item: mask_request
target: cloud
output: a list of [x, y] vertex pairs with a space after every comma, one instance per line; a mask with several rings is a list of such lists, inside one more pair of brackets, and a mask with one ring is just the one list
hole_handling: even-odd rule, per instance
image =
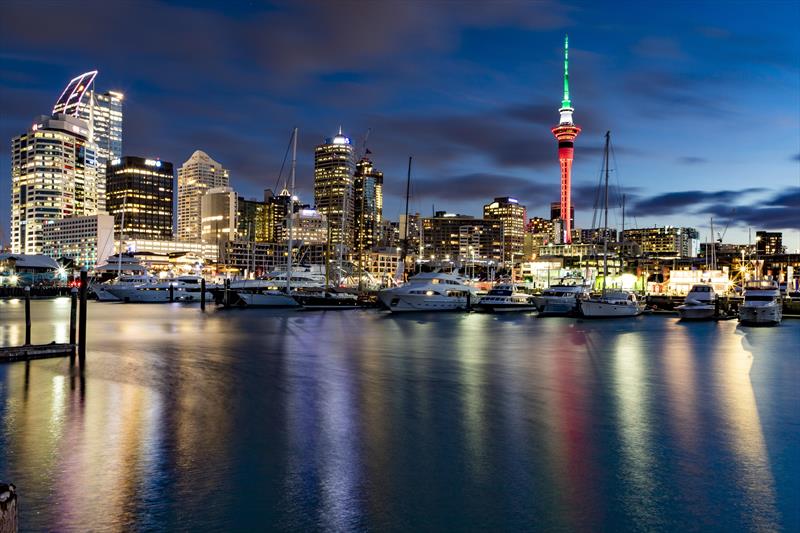
[[692, 156], [685, 156], [681, 157], [678, 157], [676, 160], [678, 163], [686, 165], [693, 165], [704, 164], [708, 162], [707, 158]]
[[[745, 195], [765, 191], [760, 188], [751, 188], [737, 191], [725, 190], [710, 192], [706, 191], [694, 190], [665, 193], [636, 201], [632, 206], [631, 215], [638, 216], [669, 215], [682, 213], [691, 214], [693, 208], [712, 202], [730, 202], [740, 198]], [[705, 213], [705, 210], [700, 210], [699, 213]]]
[[427, 178], [416, 181], [413, 185], [413, 193], [416, 198], [450, 200], [457, 202], [464, 200], [473, 200], [487, 203], [496, 197], [512, 196], [520, 200], [522, 204], [530, 206], [548, 203], [558, 196], [558, 184], [523, 178], [518, 176], [490, 173], [475, 173], [471, 174], [447, 176], [440, 178]]
[[798, 153], [791, 157], [791, 160], [796, 161], [800, 161], [800, 153]]

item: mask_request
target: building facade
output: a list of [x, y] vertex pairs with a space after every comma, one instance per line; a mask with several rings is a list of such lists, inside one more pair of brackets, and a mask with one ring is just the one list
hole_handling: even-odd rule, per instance
[[115, 253], [114, 226], [114, 217], [106, 214], [72, 217], [48, 221], [43, 227], [43, 253], [55, 259], [59, 259], [63, 257], [73, 260], [75, 267], [85, 267], [89, 270], [106, 263], [107, 259]]
[[340, 127], [338, 134], [315, 148], [314, 181], [314, 197], [317, 210], [326, 216], [330, 231], [329, 242], [333, 245], [343, 245], [347, 248], [351, 247], [353, 242], [353, 180], [355, 169], [354, 149], [349, 138], [343, 135]]
[[266, 208], [265, 202], [254, 199], [249, 199], [239, 196], [237, 202], [237, 237], [248, 241], [261, 242], [269, 242], [267, 237], [268, 233], [267, 225]]
[[203, 243], [222, 245], [227, 241], [235, 239], [237, 227], [236, 219], [237, 207], [237, 194], [229, 187], [210, 188], [201, 198], [201, 239]]
[[357, 163], [353, 181], [354, 201], [354, 233], [353, 250], [356, 255], [370, 250], [378, 244], [379, 234], [383, 208], [383, 173], [377, 170], [369, 158], [364, 157]]
[[433, 261], [488, 261], [501, 262], [503, 254], [503, 225], [501, 221], [480, 219], [465, 215], [447, 213], [439, 211], [432, 217], [422, 219], [423, 258]]
[[129, 156], [111, 160], [107, 166], [106, 177], [107, 211], [114, 216], [114, 229], [118, 235], [122, 234], [129, 239], [169, 240], [173, 238], [173, 208], [174, 172], [172, 163], [155, 159]]
[[105, 203], [101, 188], [96, 155], [96, 146], [91, 142], [86, 121], [64, 114], [57, 114], [50, 117], [41, 115], [29, 131], [12, 139], [11, 245], [13, 253], [42, 254], [42, 231], [45, 223], [67, 217], [96, 215], [102, 211]]
[[311, 245], [322, 244], [326, 244], [328, 236], [328, 224], [325, 215], [316, 210], [310, 209], [301, 209], [292, 214], [292, 234], [294, 243]]
[[495, 198], [492, 203], [483, 206], [484, 219], [501, 221], [503, 229], [503, 257], [501, 261], [513, 263], [522, 260], [524, 253], [524, 235], [526, 212], [525, 206], [519, 204], [517, 199], [509, 197]]
[[229, 187], [229, 171], [202, 151], [197, 149], [192, 155], [178, 170], [177, 220], [177, 240], [197, 242], [201, 241], [201, 198], [210, 188]]
[[631, 229], [621, 231], [621, 239], [625, 244], [634, 243], [638, 245], [642, 254], [646, 255], [664, 257], [696, 257], [699, 244], [699, 233], [693, 228], [683, 228], [667, 226], [662, 227]]
[[758, 255], [774, 255], [783, 253], [782, 233], [780, 232], [756, 231], [756, 251]]

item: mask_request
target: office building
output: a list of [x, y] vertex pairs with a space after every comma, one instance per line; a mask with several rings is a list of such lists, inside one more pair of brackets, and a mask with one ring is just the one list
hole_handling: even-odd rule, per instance
[[497, 220], [502, 223], [503, 231], [503, 257], [501, 261], [513, 263], [521, 259], [523, 255], [526, 210], [525, 206], [519, 204], [517, 199], [509, 197], [495, 198], [492, 203], [483, 206], [484, 220]]
[[632, 229], [624, 230], [621, 234], [622, 241], [627, 244], [633, 243], [638, 244], [642, 254], [651, 256], [666, 257], [696, 257], [699, 246], [699, 233], [693, 228], [682, 228], [668, 226], [662, 227]]
[[594, 228], [592, 229], [583, 229], [579, 230], [580, 237], [579, 237], [578, 242], [586, 244], [597, 243], [602, 244], [605, 240], [610, 244], [617, 242], [618, 236], [617, 230], [613, 228]]
[[349, 138], [343, 135], [341, 128], [336, 136], [326, 139], [325, 143], [315, 148], [314, 180], [314, 194], [316, 209], [327, 217], [330, 235], [329, 242], [334, 245], [352, 246], [353, 238], [353, 178], [355, 170], [354, 150]]
[[756, 231], [756, 251], [758, 255], [775, 255], [783, 253], [782, 237], [782, 233], [780, 232]]
[[[280, 243], [285, 242], [288, 238], [287, 228], [286, 224], [287, 220], [291, 196], [288, 190], [284, 188], [277, 196], [270, 189], [264, 190], [264, 198], [266, 209], [266, 226], [267, 242]], [[298, 208], [296, 201], [294, 209]]]
[[555, 202], [550, 204], [550, 218], [553, 225], [553, 230], [557, 231], [556, 225], [560, 223], [560, 230], [558, 234], [554, 234], [554, 239], [557, 239], [561, 243], [565, 242], [564, 238], [567, 224], [568, 224], [570, 228], [574, 228], [574, 206], [570, 206], [570, 218], [568, 222], [564, 220], [561, 215], [561, 203]]
[[209, 189], [229, 186], [229, 171], [202, 151], [197, 149], [192, 155], [178, 170], [177, 221], [177, 234], [178, 240], [199, 242], [201, 238], [201, 198]]
[[173, 236], [173, 207], [174, 173], [172, 163], [153, 158], [127, 156], [122, 158], [111, 160], [107, 168], [106, 179], [107, 210], [114, 218], [114, 229], [117, 235], [124, 234], [125, 239], [171, 240]]
[[501, 262], [503, 254], [503, 225], [501, 220], [493, 220], [477, 219], [471, 216], [443, 212], [439, 211], [432, 217], [422, 219], [422, 233], [423, 249], [422, 258], [434, 261], [457, 261], [461, 262], [474, 261], [486, 261]]
[[12, 140], [11, 244], [13, 253], [42, 254], [42, 226], [47, 222], [69, 217], [95, 215], [102, 211], [101, 193], [96, 156], [96, 146], [91, 142], [86, 121], [60, 113], [50, 117], [40, 116], [28, 131]]
[[49, 221], [44, 224], [42, 233], [43, 253], [55, 259], [66, 258], [72, 260], [75, 267], [84, 267], [91, 270], [106, 263], [108, 258], [115, 253], [114, 226], [114, 217], [106, 214], [97, 214], [88, 216], [72, 217]]
[[358, 254], [370, 250], [378, 244], [379, 225], [382, 218], [382, 203], [383, 173], [377, 170], [370, 159], [366, 156], [357, 163], [353, 181], [354, 201], [354, 253]]
[[405, 245], [406, 249], [406, 255], [411, 256], [415, 256], [422, 255], [423, 251], [422, 247], [423, 239], [423, 229], [422, 218], [420, 213], [407, 215], [403, 214], [399, 215], [398, 232], [399, 241], [398, 246], [402, 249]]
[[203, 243], [223, 245], [226, 241], [235, 239], [236, 233], [237, 194], [229, 187], [210, 188], [201, 198], [201, 239]]
[[296, 245], [305, 244], [309, 245], [326, 244], [328, 236], [328, 227], [327, 220], [324, 214], [321, 213], [317, 210], [304, 208], [296, 211], [292, 216], [292, 230], [293, 240]]
[[269, 242], [268, 237], [267, 211], [265, 202], [254, 199], [249, 199], [239, 196], [237, 202], [237, 238], [257, 242]]

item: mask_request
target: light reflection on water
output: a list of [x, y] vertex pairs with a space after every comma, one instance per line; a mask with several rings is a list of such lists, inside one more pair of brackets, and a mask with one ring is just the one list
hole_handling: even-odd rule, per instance
[[[731, 322], [683, 325], [666, 316], [603, 322], [471, 314], [389, 316], [371, 311], [313, 313], [255, 311], [207, 312], [177, 305], [138, 306], [90, 303], [90, 347], [86, 372], [83, 376], [64, 359], [0, 365], [0, 479], [15, 482], [24, 498], [24, 530], [128, 530], [132, 529], [437, 530], [798, 530], [799, 469], [796, 448], [800, 431], [796, 385], [800, 370], [797, 350], [800, 322], [787, 321], [775, 329], [744, 329]], [[69, 300], [34, 301], [34, 343], [68, 337]], [[23, 342], [22, 302], [0, 302], [0, 342], [6, 346]]]

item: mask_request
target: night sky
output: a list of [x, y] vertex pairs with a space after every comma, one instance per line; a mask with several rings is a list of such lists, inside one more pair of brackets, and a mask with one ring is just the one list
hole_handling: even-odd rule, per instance
[[576, 143], [573, 179], [577, 226], [590, 227], [601, 164], [604, 131], [611, 130], [615, 153], [613, 185], [627, 194], [627, 226], [692, 225], [706, 238], [711, 215], [720, 231], [731, 220], [724, 242], [746, 242], [748, 228], [783, 230], [789, 249], [800, 248], [800, 23], [800, 2], [675, 2], [657, 10], [647, 3], [473, 2], [303, 2], [203, 4], [199, 2], [44, 2], [7, 0], [0, 5], [0, 215], [4, 243], [8, 240], [11, 138], [27, 129], [37, 115], [47, 113], [69, 79], [84, 71], [98, 69], [97, 89], [125, 92], [123, 155], [158, 157], [180, 165], [199, 148], [231, 170], [232, 186], [245, 197], [260, 197], [262, 189], [275, 187], [292, 127], [300, 127], [298, 180], [300, 199], [312, 204], [313, 148], [341, 126], [359, 147], [368, 128], [374, 164], [385, 172], [386, 217], [396, 219], [402, 210], [407, 157], [414, 155], [412, 210], [428, 214], [433, 209], [477, 215], [494, 196], [515, 196], [528, 206], [528, 216], [549, 216], [549, 202], [558, 200], [559, 176], [556, 142], [549, 130], [557, 121], [562, 89], [562, 46], [565, 32], [570, 35], [570, 83], [576, 123], [584, 128]]

